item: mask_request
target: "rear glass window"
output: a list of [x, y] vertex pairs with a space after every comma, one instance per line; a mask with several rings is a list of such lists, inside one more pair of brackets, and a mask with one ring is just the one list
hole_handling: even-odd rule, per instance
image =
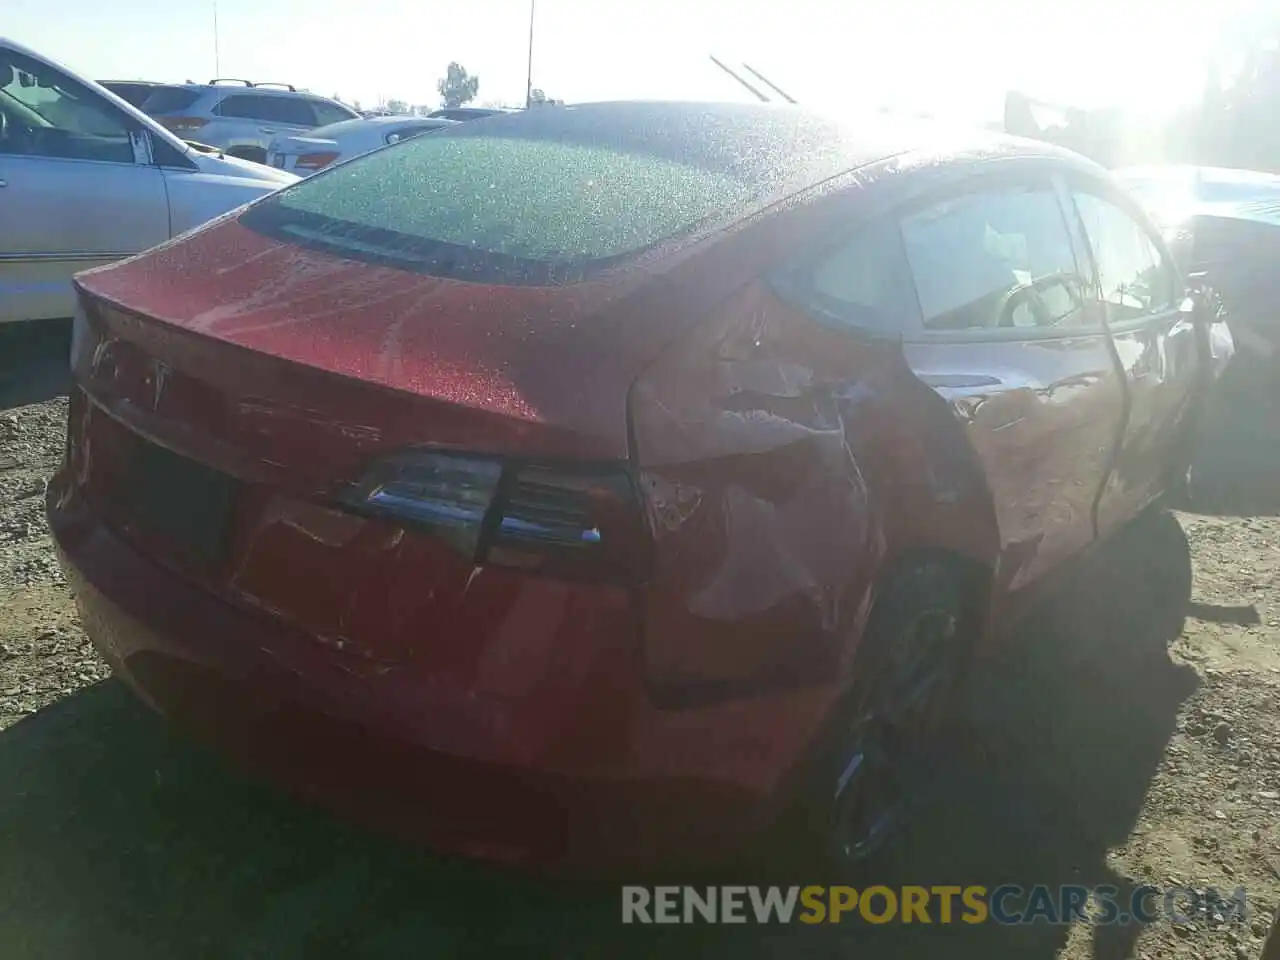
[[143, 103], [153, 88], [151, 84], [139, 82], [119, 82], [107, 81], [100, 84], [133, 106], [138, 107]]
[[309, 102], [315, 113], [316, 124], [322, 126], [357, 118], [358, 114], [339, 104], [329, 101], [318, 100]]
[[741, 205], [753, 192], [750, 185], [722, 170], [716, 170], [641, 151], [625, 151], [589, 143], [519, 137], [439, 135], [412, 139], [310, 178], [248, 210], [241, 218], [245, 225], [300, 244], [316, 246], [350, 258], [372, 260], [436, 275], [507, 284], [551, 284], [572, 282]]
[[162, 114], [186, 109], [198, 99], [199, 95], [198, 91], [175, 86], [154, 87], [141, 106], [145, 113]]

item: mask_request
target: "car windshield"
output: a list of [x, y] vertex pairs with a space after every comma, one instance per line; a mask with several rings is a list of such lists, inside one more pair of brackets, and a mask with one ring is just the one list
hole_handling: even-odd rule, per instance
[[751, 184], [723, 171], [645, 152], [563, 140], [505, 136], [434, 136], [411, 139], [314, 177], [246, 212], [243, 224], [304, 245], [315, 245], [347, 257], [379, 261], [440, 276], [513, 284], [549, 284], [571, 282], [737, 207], [753, 193]]
[[98, 94], [39, 62], [14, 54], [6, 60], [0, 57], [0, 122], [0, 133], [6, 142], [1, 152], [41, 154], [45, 151], [57, 156], [76, 155], [72, 141], [93, 159], [131, 162], [133, 154], [128, 136], [112, 108], [105, 104]]
[[[51, 127], [52, 123], [39, 110], [43, 99], [39, 94], [33, 78], [23, 71], [0, 64], [0, 102], [6, 106], [7, 110], [19, 117], [28, 125], [45, 128]], [[4, 73], [5, 69], [9, 70], [8, 77]]]

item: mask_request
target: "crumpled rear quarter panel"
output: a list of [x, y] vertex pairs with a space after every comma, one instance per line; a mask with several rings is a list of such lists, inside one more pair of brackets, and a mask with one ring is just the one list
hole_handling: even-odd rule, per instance
[[948, 405], [910, 373], [897, 342], [868, 340], [818, 322], [785, 304], [761, 281], [738, 292], [637, 381], [631, 399], [634, 451], [656, 541], [654, 575], [645, 595], [643, 641], [647, 677], [658, 699], [689, 703], [808, 685], [826, 692], [813, 700], [815, 722], [842, 688], [874, 600], [876, 581], [895, 558], [912, 549], [938, 547], [990, 564], [997, 543], [986, 486]]

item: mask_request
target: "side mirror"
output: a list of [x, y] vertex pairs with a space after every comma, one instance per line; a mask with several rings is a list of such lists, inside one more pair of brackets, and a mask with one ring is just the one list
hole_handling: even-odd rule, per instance
[[1189, 277], [1190, 283], [1184, 308], [1190, 311], [1192, 321], [1201, 332], [1207, 347], [1210, 361], [1207, 372], [1212, 382], [1219, 378], [1236, 352], [1235, 337], [1226, 322], [1228, 318], [1226, 307], [1221, 297], [1213, 287], [1205, 281], [1203, 274], [1194, 274]]
[[1227, 310], [1221, 296], [1215, 288], [1207, 282], [1203, 273], [1189, 275], [1190, 284], [1187, 293], [1194, 321], [1207, 327], [1213, 324], [1227, 322]]

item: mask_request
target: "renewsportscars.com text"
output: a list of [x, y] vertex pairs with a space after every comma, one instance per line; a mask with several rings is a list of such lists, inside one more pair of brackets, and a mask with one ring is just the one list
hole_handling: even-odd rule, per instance
[[1112, 886], [970, 886], [949, 885], [892, 887], [879, 885], [865, 887], [808, 885], [784, 887], [734, 886], [703, 887], [675, 886], [624, 886], [621, 892], [622, 922], [626, 924], [838, 923], [842, 922], [952, 924], [1069, 924], [1078, 919], [1100, 925], [1157, 922], [1185, 923], [1215, 915], [1225, 921], [1247, 919], [1246, 893], [1242, 887], [1224, 896], [1213, 889], [1137, 887], [1127, 894]]

